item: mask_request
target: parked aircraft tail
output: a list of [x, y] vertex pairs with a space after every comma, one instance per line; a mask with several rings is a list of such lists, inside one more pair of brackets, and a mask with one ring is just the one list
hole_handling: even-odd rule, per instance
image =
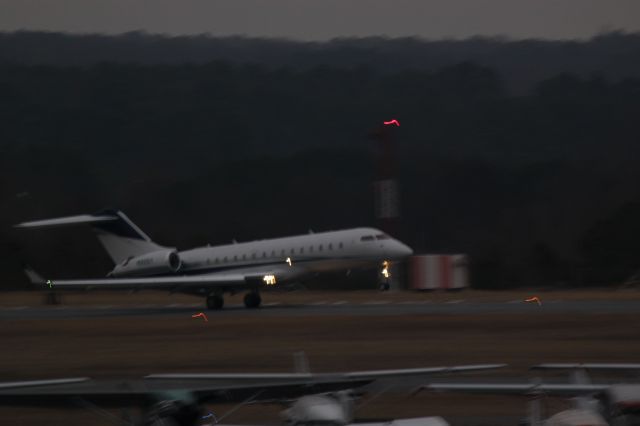
[[108, 209], [93, 215], [81, 215], [27, 222], [20, 223], [15, 227], [22, 228], [32, 228], [55, 227], [83, 224], [89, 224], [96, 234], [99, 240], [116, 265], [129, 258], [135, 257], [167, 248], [156, 244], [121, 211]]

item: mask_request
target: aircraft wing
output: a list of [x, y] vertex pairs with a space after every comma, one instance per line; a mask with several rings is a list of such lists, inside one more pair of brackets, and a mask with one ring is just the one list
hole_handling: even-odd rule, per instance
[[47, 386], [60, 385], [82, 383], [91, 379], [86, 378], [68, 378], [60, 379], [38, 380], [27, 381], [9, 382], [0, 382], [0, 390], [21, 388], [30, 387]]
[[640, 370], [640, 364], [632, 363], [549, 363], [545, 364], [541, 364], [530, 367], [531, 370], [548, 370], [571, 369], [603, 370]]
[[493, 369], [502, 368], [507, 366], [507, 364], [480, 364], [476, 365], [447, 366], [439, 367], [415, 368], [407, 369], [385, 370], [378, 370], [354, 372], [345, 373], [345, 376], [351, 378], [362, 378], [375, 379], [428, 375], [442, 373], [460, 373]]
[[25, 269], [26, 275], [33, 284], [47, 285], [50, 283], [52, 289], [104, 288], [136, 288], [173, 289], [183, 287], [241, 286], [248, 284], [266, 284], [265, 276], [270, 275], [275, 276], [276, 283], [293, 279], [306, 273], [303, 268], [276, 265], [278, 266], [267, 266], [262, 269], [253, 268], [245, 270], [239, 269], [231, 271], [225, 271], [193, 275], [180, 275], [149, 277], [101, 278], [95, 279], [52, 280], [48, 281], [31, 269]]
[[237, 385], [222, 385], [203, 382], [198, 383], [178, 382], [155, 382], [151, 384], [146, 381], [94, 381], [85, 379], [80, 382], [61, 382], [55, 386], [47, 385], [44, 380], [40, 385], [33, 384], [27, 388], [0, 389], [0, 405], [43, 406], [86, 405], [88, 402], [106, 407], [145, 406], [161, 400], [178, 400], [188, 404], [200, 404], [208, 401], [229, 402], [255, 402], [294, 398], [304, 395], [342, 390], [365, 385], [369, 382], [365, 380], [326, 380], [311, 382], [286, 382]]
[[499, 368], [506, 366], [506, 364], [481, 364], [477, 365], [454, 366], [448, 367], [434, 367], [403, 369], [363, 371], [356, 372], [336, 373], [241, 373], [189, 373], [167, 374], [155, 374], [146, 376], [145, 379], [186, 380], [250, 381], [248, 382], [273, 381], [311, 381], [332, 378], [343, 380], [360, 380], [373, 381], [379, 379], [399, 378], [409, 376], [417, 376], [441, 373], [468, 372]]
[[552, 395], [565, 395], [574, 396], [601, 392], [609, 388], [611, 385], [601, 384], [549, 384], [523, 383], [505, 384], [483, 383], [433, 383], [419, 387], [418, 391], [453, 391], [469, 393], [500, 394], [528, 395], [542, 393]]

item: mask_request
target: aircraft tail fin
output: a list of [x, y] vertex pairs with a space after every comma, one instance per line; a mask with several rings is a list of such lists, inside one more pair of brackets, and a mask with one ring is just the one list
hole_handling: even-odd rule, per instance
[[167, 248], [155, 243], [121, 211], [108, 209], [93, 215], [82, 215], [20, 223], [14, 227], [21, 228], [36, 228], [57, 227], [83, 224], [87, 224], [91, 226], [99, 240], [115, 264], [120, 263], [127, 259]]

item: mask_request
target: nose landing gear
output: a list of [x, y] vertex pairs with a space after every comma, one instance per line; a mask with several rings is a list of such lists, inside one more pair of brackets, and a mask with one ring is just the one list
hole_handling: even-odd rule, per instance
[[389, 283], [391, 275], [390, 272], [390, 262], [385, 260], [382, 264], [380, 272], [380, 276], [379, 287], [380, 291], [388, 291], [390, 288], [390, 283]]

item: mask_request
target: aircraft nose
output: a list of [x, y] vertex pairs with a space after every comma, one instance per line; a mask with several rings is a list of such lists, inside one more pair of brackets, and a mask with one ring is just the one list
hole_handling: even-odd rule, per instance
[[402, 258], [410, 256], [413, 254], [413, 250], [408, 246], [396, 240], [393, 245], [389, 251], [390, 257], [395, 258]]
[[400, 243], [401, 248], [400, 246], [401, 256], [403, 257], [407, 257], [413, 255], [414, 252], [413, 251], [410, 247], [402, 243]]

